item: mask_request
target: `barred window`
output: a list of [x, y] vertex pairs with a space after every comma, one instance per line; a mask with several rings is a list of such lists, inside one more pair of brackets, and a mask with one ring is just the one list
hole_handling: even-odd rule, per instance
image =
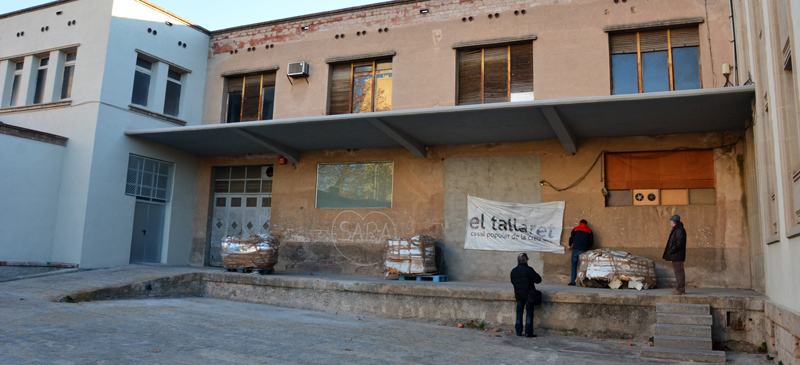
[[130, 196], [134, 196], [140, 199], [164, 202], [170, 200], [170, 191], [172, 170], [174, 165], [171, 163], [135, 155], [131, 154], [129, 157], [129, 161], [125, 194]]

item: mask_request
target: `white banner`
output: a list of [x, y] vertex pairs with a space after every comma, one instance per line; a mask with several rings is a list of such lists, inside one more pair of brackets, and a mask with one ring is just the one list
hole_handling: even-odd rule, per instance
[[565, 249], [560, 243], [563, 226], [563, 217], [565, 205], [563, 201], [535, 204], [523, 204], [499, 202], [468, 196], [467, 232], [465, 242], [465, 249], [504, 251], [532, 251], [541, 252], [564, 253]]

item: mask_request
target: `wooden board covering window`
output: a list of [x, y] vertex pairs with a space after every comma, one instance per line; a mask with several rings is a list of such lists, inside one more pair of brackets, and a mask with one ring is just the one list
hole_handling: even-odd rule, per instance
[[522, 43], [520, 44], [508, 45], [478, 49], [466, 49], [458, 51], [458, 104], [462, 105], [486, 103], [507, 102], [511, 100], [511, 93], [533, 92], [533, 66], [532, 43]]
[[230, 93], [237, 92], [241, 92], [243, 89], [243, 77], [231, 77], [229, 78], [228, 79], [228, 85], [227, 92]]
[[465, 50], [459, 51], [459, 69], [458, 92], [458, 105], [479, 104], [482, 102], [482, 76], [482, 49], [475, 50]]
[[484, 49], [484, 95], [483, 102], [488, 103], [505, 102], [509, 101], [509, 71], [508, 67], [509, 63], [509, 52], [508, 47], [497, 47], [495, 48], [488, 48]]
[[332, 65], [331, 89], [330, 94], [330, 114], [345, 114], [350, 112], [350, 99], [351, 77], [352, 65], [351, 63]]
[[697, 27], [692, 27], [690, 28], [678, 28], [670, 30], [671, 43], [673, 48], [695, 46], [699, 46], [699, 32]]
[[511, 93], [524, 92], [533, 92], [533, 54], [532, 43], [526, 43], [510, 46], [511, 62]]
[[241, 121], [255, 121], [259, 119], [259, 111], [261, 103], [261, 83], [262, 79], [261, 75], [245, 76]]
[[668, 37], [667, 30], [660, 30], [654, 31], [640, 32], [640, 36], [641, 52], [645, 52], [664, 51], [668, 50], [669, 46], [669, 41]]
[[715, 188], [714, 159], [712, 150], [694, 150], [686, 151], [645, 152], [633, 153], [609, 153], [605, 155], [606, 188], [610, 190], [641, 189], [674, 189]]
[[621, 34], [615, 34], [610, 37], [610, 54], [638, 53], [637, 37], [637, 33], [623, 33]]

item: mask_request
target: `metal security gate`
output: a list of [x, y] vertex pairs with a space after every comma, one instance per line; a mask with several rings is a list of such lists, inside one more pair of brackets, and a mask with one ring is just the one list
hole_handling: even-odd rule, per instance
[[269, 165], [265, 166], [216, 167], [215, 175], [211, 232], [209, 244], [209, 266], [222, 266], [220, 251], [220, 245], [223, 238], [227, 235], [238, 237], [246, 237], [253, 234], [270, 234], [270, 219], [273, 167]]
[[132, 236], [130, 262], [148, 262], [157, 263], [161, 262], [162, 241], [165, 207], [163, 204], [139, 201], [137, 201], [135, 209], [133, 231]]

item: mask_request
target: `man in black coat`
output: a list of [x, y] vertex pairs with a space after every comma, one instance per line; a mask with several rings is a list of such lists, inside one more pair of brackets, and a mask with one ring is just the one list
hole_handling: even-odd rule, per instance
[[580, 255], [590, 249], [593, 245], [594, 240], [592, 231], [588, 226], [588, 222], [582, 218], [579, 225], [572, 230], [569, 240], [569, 246], [572, 251], [572, 257], [571, 280], [568, 286], [575, 286], [575, 282], [577, 274], [577, 267]]
[[525, 337], [537, 337], [533, 332], [533, 320], [534, 314], [531, 299], [536, 283], [541, 283], [542, 280], [540, 275], [536, 273], [534, 269], [528, 266], [528, 257], [526, 253], [522, 253], [517, 256], [518, 266], [511, 271], [510, 278], [514, 288], [515, 297], [517, 305], [516, 328], [516, 332], [518, 336], [523, 336], [523, 311], [527, 311], [524, 330], [525, 329]]
[[673, 269], [675, 273], [677, 288], [672, 293], [675, 295], [681, 295], [685, 294], [685, 277], [684, 264], [686, 253], [686, 232], [682, 223], [679, 215], [673, 215], [670, 220], [672, 228], [665, 251], [662, 258], [668, 261], [672, 261]]

